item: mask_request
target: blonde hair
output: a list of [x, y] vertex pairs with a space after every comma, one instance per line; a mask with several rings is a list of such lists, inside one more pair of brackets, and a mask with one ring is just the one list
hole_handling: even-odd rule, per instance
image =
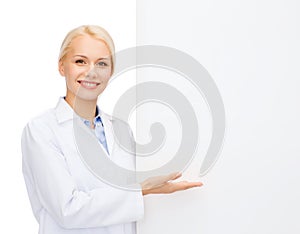
[[96, 39], [100, 40], [104, 42], [108, 48], [111, 56], [112, 72], [113, 74], [115, 63], [115, 50], [114, 43], [111, 37], [107, 31], [103, 28], [99, 26], [95, 25], [83, 25], [81, 26], [76, 28], [70, 31], [66, 36], [62, 43], [60, 50], [59, 57], [59, 61], [61, 61], [64, 59], [70, 48], [71, 42], [76, 38], [83, 35], [88, 35]]

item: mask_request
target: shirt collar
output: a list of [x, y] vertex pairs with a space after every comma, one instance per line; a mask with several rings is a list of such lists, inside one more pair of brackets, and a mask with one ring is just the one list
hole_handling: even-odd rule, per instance
[[[69, 104], [65, 101], [64, 97], [60, 97], [55, 109], [56, 116], [59, 124], [69, 120], [72, 120], [74, 117], [84, 119], [77, 115]], [[98, 106], [96, 106], [96, 111], [94, 121], [99, 120], [102, 122], [102, 112]]]
[[[101, 123], [103, 127], [103, 124], [101, 116], [101, 111], [98, 106], [96, 106], [96, 111], [94, 119], [93, 117], [93, 122], [96, 126], [97, 123]], [[85, 119], [81, 117], [82, 121], [88, 126], [90, 126], [90, 121]]]

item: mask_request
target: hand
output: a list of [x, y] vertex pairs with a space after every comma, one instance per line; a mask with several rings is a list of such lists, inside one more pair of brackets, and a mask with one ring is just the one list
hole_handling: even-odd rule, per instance
[[189, 182], [187, 181], [173, 182], [170, 181], [177, 179], [183, 175], [180, 173], [171, 173], [171, 174], [163, 176], [158, 176], [149, 178], [143, 182], [141, 184], [142, 189], [142, 193], [143, 195], [152, 194], [166, 194], [189, 189], [195, 187], [199, 187], [203, 185], [201, 182]]

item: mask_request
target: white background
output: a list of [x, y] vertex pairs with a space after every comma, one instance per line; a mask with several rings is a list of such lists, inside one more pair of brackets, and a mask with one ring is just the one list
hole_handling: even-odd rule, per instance
[[[1, 41], [0, 47], [1, 55], [1, 108], [1, 146], [0, 169], [1, 191], [0, 209], [1, 225], [0, 233], [38, 233], [38, 225], [32, 213], [23, 178], [21, 167], [21, 154], [20, 143], [22, 130], [29, 119], [56, 105], [59, 97], [65, 95], [65, 87], [64, 78], [60, 76], [57, 70], [57, 60], [61, 43], [67, 33], [72, 29], [84, 24], [97, 24], [107, 29], [113, 38], [116, 45], [116, 51], [134, 46], [136, 42], [136, 5], [135, 0], [119, 1], [88, 0], [84, 1], [72, 0], [60, 1], [15, 0], [11, 1], [1, 1], [0, 7]], [[106, 100], [101, 108], [110, 112], [112, 95], [118, 94], [118, 91], [106, 91]], [[135, 83], [135, 77], [126, 80]], [[116, 90], [118, 85], [114, 85]]]
[[[174, 47], [192, 55], [209, 71], [219, 88], [224, 100], [227, 117], [227, 134], [221, 157], [211, 172], [201, 179], [205, 185], [201, 188], [165, 196], [152, 195], [145, 198], [146, 215], [139, 225], [139, 234], [162, 233], [217, 234], [221, 233], [240, 234], [265, 234], [300, 233], [299, 215], [300, 205], [299, 134], [300, 130], [299, 117], [300, 84], [299, 77], [300, 31], [299, 2], [290, 0], [267, 0], [223, 1], [219, 0], [195, 1], [147, 0], [139, 1], [136, 9], [136, 1], [99, 1], [101, 0], [48, 2], [33, 0], [28, 1], [7, 1], [0, 4], [1, 34], [1, 76], [2, 80], [1, 99], [1, 155], [0, 159], [1, 201], [0, 200], [1, 233], [37, 233], [37, 224], [32, 214], [21, 171], [20, 137], [22, 129], [28, 120], [34, 116], [55, 105], [58, 97], [65, 94], [64, 81], [57, 72], [57, 58], [61, 41], [69, 30], [83, 24], [99, 24], [108, 30], [114, 39], [117, 50], [135, 46], [137, 33], [137, 44], [156, 44]], [[190, 85], [181, 85], [183, 93], [190, 92], [191, 101], [203, 118], [200, 122], [202, 139], [199, 149], [198, 156], [185, 173], [184, 178], [198, 180], [197, 176], [209, 139], [209, 116], [201, 96], [195, 101]], [[144, 69], [137, 78], [139, 82], [143, 79], [173, 81], [175, 86], [181, 84], [180, 78], [167, 71], [151, 70]], [[103, 96], [103, 109], [110, 113], [120, 90], [116, 84], [115, 89], [109, 88]], [[147, 129], [149, 118], [140, 112], [137, 126], [141, 131]], [[121, 86], [131, 86], [135, 81], [132, 74]], [[138, 18], [136, 23], [136, 10]]]

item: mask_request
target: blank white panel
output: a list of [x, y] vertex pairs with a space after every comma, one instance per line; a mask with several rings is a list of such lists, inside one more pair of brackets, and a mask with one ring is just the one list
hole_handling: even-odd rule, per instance
[[[299, 15], [300, 5], [298, 1], [287, 0], [239, 1], [235, 0], [225, 1], [218, 0], [208, 1], [172, 1], [144, 0], [137, 3], [137, 45], [152, 44], [170, 46], [188, 53], [195, 58], [208, 70], [221, 92], [225, 106], [227, 129], [224, 147], [220, 158], [213, 169], [204, 178], [196, 178], [209, 140], [209, 136], [204, 137], [199, 149], [198, 156], [186, 171], [184, 177], [191, 180], [201, 180], [205, 185], [201, 188], [170, 195], [152, 195], [145, 198], [146, 217], [138, 225], [140, 234], [164, 233], [215, 234], [225, 233], [238, 234], [265, 234], [300, 233], [299, 215], [300, 205], [299, 135], [300, 129], [300, 94], [298, 90], [300, 86], [299, 58], [300, 20]], [[201, 100], [192, 100], [198, 111], [205, 116], [200, 122], [209, 124], [210, 118]], [[142, 111], [137, 113], [137, 129], [143, 129], [144, 121], [149, 122], [154, 115], [145, 115]], [[142, 83], [144, 79], [152, 80], [154, 73], [145, 69], [137, 73], [137, 80]], [[155, 79], [166, 80], [164, 73], [156, 71]], [[209, 134], [211, 128], [200, 128], [200, 134]]]

